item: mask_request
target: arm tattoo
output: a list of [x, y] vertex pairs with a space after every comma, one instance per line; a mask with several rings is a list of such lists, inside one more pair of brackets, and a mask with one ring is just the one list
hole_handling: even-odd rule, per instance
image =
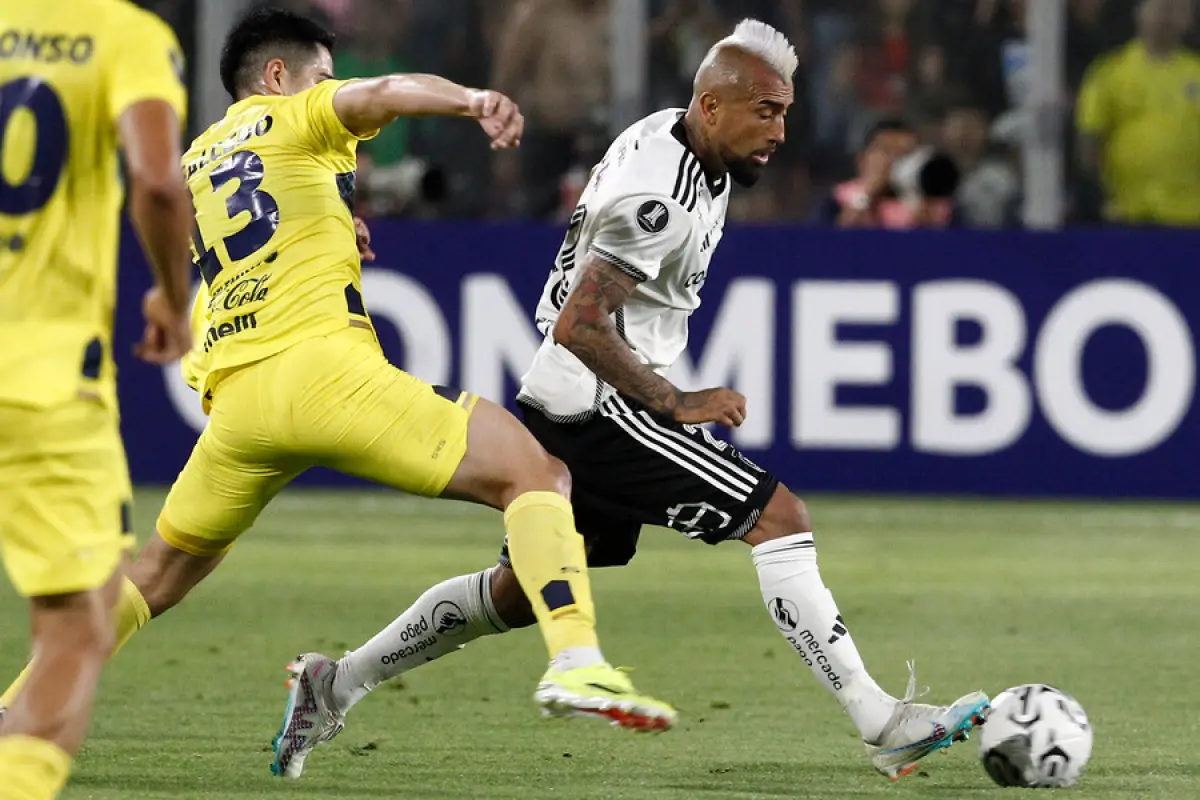
[[629, 345], [619, 335], [611, 315], [620, 308], [637, 285], [637, 280], [590, 252], [584, 262], [578, 284], [569, 297], [559, 316], [554, 329], [555, 341], [570, 351], [599, 378], [613, 387], [620, 393], [643, 404], [655, 412], [670, 415], [680, 404], [683, 392], [637, 359]]

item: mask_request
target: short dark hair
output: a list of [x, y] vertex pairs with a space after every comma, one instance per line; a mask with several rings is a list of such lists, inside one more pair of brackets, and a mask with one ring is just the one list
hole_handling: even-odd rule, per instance
[[318, 46], [323, 46], [332, 52], [335, 41], [333, 33], [311, 18], [286, 10], [271, 7], [254, 9], [240, 19], [227, 36], [222, 49], [220, 68], [222, 82], [226, 90], [234, 100], [252, 83], [266, 61], [272, 58], [294, 59], [312, 54]]
[[865, 150], [870, 147], [877, 137], [883, 133], [896, 132], [916, 134], [916, 130], [907, 120], [897, 117], [885, 117], [875, 122], [869, 129], [863, 140], [861, 149]]

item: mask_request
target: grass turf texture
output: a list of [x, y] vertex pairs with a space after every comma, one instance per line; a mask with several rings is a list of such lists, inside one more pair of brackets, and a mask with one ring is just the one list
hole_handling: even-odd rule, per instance
[[[540, 639], [533, 630], [486, 639], [377, 691], [353, 712], [343, 735], [314, 754], [299, 784], [269, 776], [270, 742], [283, 712], [285, 661], [307, 648], [337, 655], [374, 633], [434, 581], [492, 564], [500, 539], [500, 516], [458, 504], [433, 504], [388, 494], [293, 492], [282, 495], [216, 574], [182, 605], [138, 635], [107, 672], [93, 729], [65, 799], [325, 797], [334, 798], [704, 798], [1013, 797], [990, 783], [978, 764], [975, 740], [928, 759], [921, 770], [894, 786], [869, 768], [849, 721], [782, 640], [764, 611], [746, 546], [709, 547], [649, 529], [633, 566], [599, 572], [593, 578], [606, 654], [616, 663], [636, 665], [637, 686], [674, 702], [682, 712], [678, 729], [661, 736], [639, 736], [583, 720], [541, 720], [530, 698], [545, 661]], [[1080, 798], [1183, 798], [1200, 794], [1200, 767], [1189, 748], [1200, 733], [1196, 668], [1200, 656], [1200, 510], [1193, 506], [1032, 504], [817, 497], [809, 500], [817, 525], [823, 572], [869, 666], [886, 689], [903, 692], [906, 658], [917, 658], [919, 679], [941, 703], [976, 687], [992, 693], [1021, 682], [1049, 682], [1074, 694], [1089, 711], [1096, 731], [1095, 753], [1082, 785], [1067, 795]], [[0, 593], [0, 673], [14, 675], [26, 652], [23, 608], [7, 587]], [[146, 491], [138, 496], [138, 531], [149, 531], [162, 494]]]

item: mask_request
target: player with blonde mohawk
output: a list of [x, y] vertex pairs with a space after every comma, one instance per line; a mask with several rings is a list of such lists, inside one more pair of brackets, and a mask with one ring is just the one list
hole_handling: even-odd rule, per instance
[[[722, 235], [732, 183], [753, 186], [785, 136], [785, 116], [793, 101], [792, 75], [799, 65], [794, 49], [780, 32], [759, 21], [745, 20], [710, 50], [697, 71], [690, 107], [655, 112], [620, 134], [591, 174], [535, 313], [545, 339], [524, 377], [518, 400], [526, 426], [546, 450], [567, 464], [573, 476], [572, 500], [578, 529], [587, 542], [589, 567], [624, 565], [633, 557], [643, 524], [666, 526], [709, 545], [737, 539], [750, 545], [763, 600], [773, 622], [815, 677], [853, 719], [876, 769], [894, 779], [912, 770], [920, 759], [961, 739], [987, 716], [990, 701], [978, 691], [945, 706], [914, 704], [915, 678], [902, 700], [887, 694], [869, 675], [835, 601], [821, 579], [808, 508], [775, 478], [701, 426], [706, 422], [739, 427], [747, 414], [745, 398], [727, 387], [685, 392], [663, 377], [687, 346], [688, 324]], [[306, 704], [312, 710], [306, 724], [319, 729], [340, 728], [346, 712], [381, 682], [454, 651], [473, 639], [535, 624], [535, 617], [510, 566], [507, 541], [497, 566], [435, 585], [381, 633], [337, 662], [315, 653], [305, 658], [330, 664], [332, 676]], [[545, 682], [539, 690], [545, 709], [555, 709], [555, 685]], [[416, 648], [409, 632], [429, 630]]]

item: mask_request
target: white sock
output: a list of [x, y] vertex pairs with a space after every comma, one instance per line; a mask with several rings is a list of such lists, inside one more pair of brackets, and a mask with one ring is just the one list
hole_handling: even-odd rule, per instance
[[345, 655], [338, 663], [333, 689], [335, 701], [344, 714], [378, 685], [395, 676], [460, 649], [467, 643], [480, 637], [504, 632], [508, 630], [496, 611], [491, 594], [491, 568], [478, 573], [451, 578], [429, 589], [388, 626], [359, 648]]
[[602, 653], [597, 647], [585, 646], [567, 648], [556, 654], [551, 663], [556, 669], [565, 670], [594, 666], [606, 662]]
[[818, 568], [814, 539], [812, 533], [799, 533], [761, 544], [752, 548], [752, 558], [758, 572], [762, 596], [777, 627], [824, 687], [832, 693], [855, 723], [866, 742], [876, 741], [894, 710], [898, 701], [882, 690], [868, 674], [854, 643], [843, 622], [833, 597], [823, 583]]

